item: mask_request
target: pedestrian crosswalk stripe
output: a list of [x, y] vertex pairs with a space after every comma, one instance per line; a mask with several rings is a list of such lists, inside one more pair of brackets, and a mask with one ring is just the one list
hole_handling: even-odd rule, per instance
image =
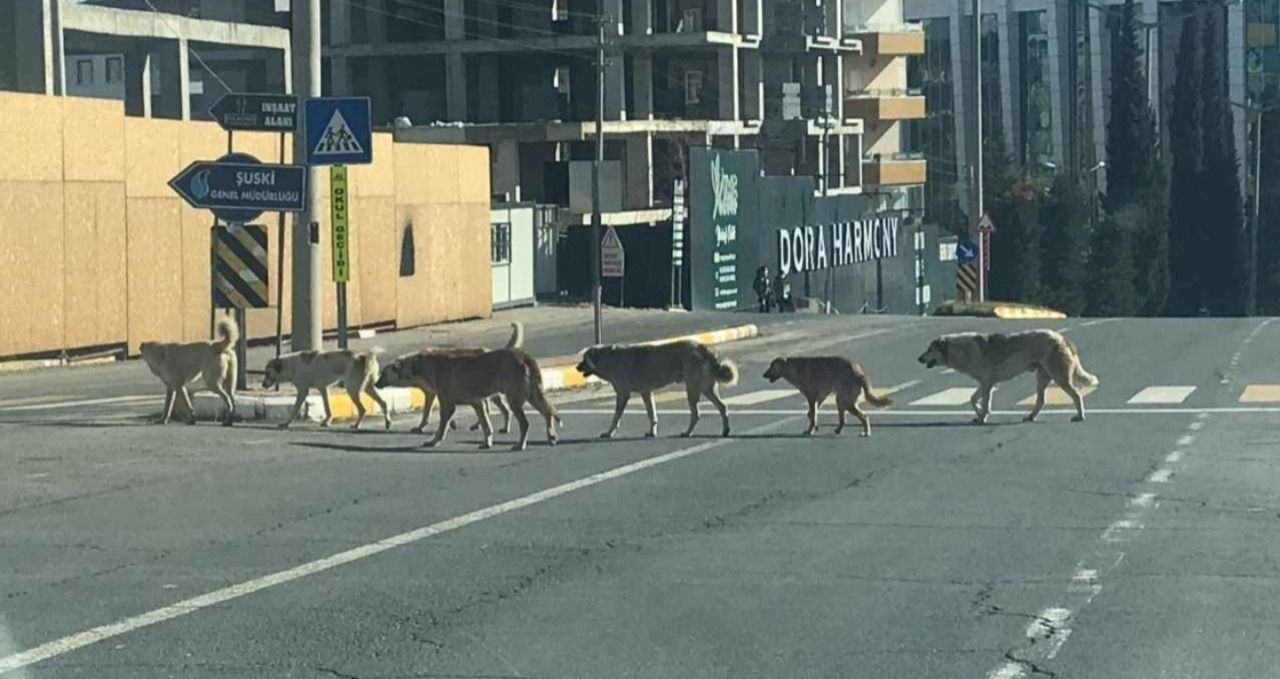
[[792, 388], [785, 389], [766, 389], [737, 395], [722, 399], [726, 405], [752, 405], [784, 398], [788, 396], [799, 396], [798, 392]]
[[[1046, 389], [1045, 398], [1045, 404], [1050, 405], [1074, 405], [1072, 399], [1059, 387], [1055, 385]], [[1034, 405], [1036, 398], [1036, 394], [1034, 393], [1018, 402], [1018, 405], [1025, 406]], [[1084, 387], [1077, 390], [1083, 398], [1095, 391], [1095, 387]]]
[[1179, 404], [1183, 402], [1197, 389], [1193, 386], [1151, 386], [1143, 389], [1128, 400], [1128, 404]]
[[1245, 389], [1239, 398], [1239, 402], [1244, 403], [1271, 403], [1280, 402], [1280, 385], [1272, 384], [1249, 384]]
[[969, 402], [975, 390], [973, 387], [952, 387], [911, 402], [910, 405], [917, 406], [947, 406], [965, 404]]

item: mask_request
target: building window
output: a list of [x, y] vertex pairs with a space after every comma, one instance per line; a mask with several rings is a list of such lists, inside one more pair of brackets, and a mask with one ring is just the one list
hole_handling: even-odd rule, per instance
[[88, 59], [81, 59], [76, 61], [77, 84], [83, 86], [88, 86], [93, 85], [94, 77], [94, 65], [92, 60]]
[[1041, 172], [1053, 167], [1054, 149], [1054, 125], [1051, 92], [1052, 77], [1046, 10], [1019, 12], [1020, 42], [1019, 58], [1021, 79], [1020, 113], [1021, 125], [1020, 155], [1022, 163], [1031, 172]]
[[701, 93], [703, 85], [703, 72], [694, 70], [696, 71], [686, 71], [684, 79], [685, 93], [685, 105], [696, 105], [701, 103]]
[[491, 265], [502, 265], [509, 264], [511, 260], [511, 223], [491, 223]]
[[702, 13], [701, 8], [685, 8], [680, 22], [677, 28], [677, 33], [695, 33], [702, 32]]
[[109, 57], [106, 61], [106, 73], [105, 75], [107, 83], [119, 83], [123, 81], [123, 57]]

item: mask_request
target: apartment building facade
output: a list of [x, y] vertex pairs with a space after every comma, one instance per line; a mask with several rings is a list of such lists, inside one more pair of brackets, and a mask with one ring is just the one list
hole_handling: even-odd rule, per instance
[[906, 55], [923, 50], [923, 34], [901, 22], [900, 0], [799, 1], [795, 0], [502, 0], [371, 0], [365, 5], [336, 3], [326, 6], [325, 90], [371, 96], [376, 122], [400, 121], [397, 137], [403, 140], [486, 144], [492, 150], [494, 198], [563, 205], [567, 223], [588, 223], [597, 87], [595, 55], [600, 16], [605, 17], [604, 119], [605, 149], [602, 196], [606, 224], [655, 224], [669, 220], [673, 186], [686, 172], [689, 147], [757, 148], [767, 174], [817, 176], [822, 190], [835, 194], [887, 190], [923, 182], [923, 162], [900, 157], [898, 122], [923, 114], [924, 98], [905, 92]]
[[[981, 17], [983, 138], [1000, 137], [1013, 158], [1029, 171], [1047, 176], [1059, 172], [1074, 172], [1101, 191], [1106, 189], [1106, 127], [1110, 92], [1111, 32], [1123, 0], [983, 0]], [[910, 125], [910, 145], [930, 160], [926, 200], [931, 214], [958, 231], [971, 221], [967, 213], [977, 136], [974, 120], [974, 48], [976, 31], [971, 0], [905, 0], [907, 19], [921, 23], [925, 32], [925, 54], [913, 60], [909, 81], [925, 90], [929, 105], [927, 118]], [[1181, 3], [1177, 0], [1137, 0], [1141, 28], [1139, 41], [1154, 77], [1149, 78], [1150, 99], [1159, 103], [1156, 114], [1163, 122], [1171, 109], [1181, 28]], [[1231, 101], [1246, 102], [1253, 88], [1263, 85], [1261, 62], [1252, 62], [1248, 45], [1270, 35], [1252, 17], [1246, 33], [1246, 13], [1261, 18], [1262, 3], [1275, 4], [1275, 0], [1226, 0], [1215, 9], [1224, 28], [1223, 44], [1227, 95]], [[1234, 110], [1236, 145], [1243, 160], [1252, 148], [1247, 116]], [[1245, 183], [1249, 164], [1241, 162], [1240, 181]], [[1161, 124], [1167, 147], [1167, 126]]]

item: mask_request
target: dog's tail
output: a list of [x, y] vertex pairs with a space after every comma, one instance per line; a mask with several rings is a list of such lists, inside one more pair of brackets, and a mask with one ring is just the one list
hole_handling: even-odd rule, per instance
[[871, 384], [869, 379], [864, 378], [862, 385], [864, 397], [868, 403], [881, 408], [890, 406], [893, 402], [892, 398], [886, 395], [876, 393]]
[[234, 346], [238, 339], [239, 335], [239, 329], [233, 317], [223, 315], [217, 322], [215, 326], [215, 335], [219, 338], [214, 341], [213, 347], [220, 353], [224, 353], [230, 350]]
[[716, 381], [727, 386], [733, 386], [738, 383], [739, 375], [739, 369], [733, 361], [717, 357], [713, 357], [713, 370]]
[[358, 353], [352, 358], [359, 374], [366, 376], [369, 384], [375, 385], [380, 377], [380, 365], [377, 357], [377, 353], [371, 352], [366, 353]]
[[1077, 357], [1074, 363], [1074, 368], [1072, 376], [1072, 381], [1082, 386], [1095, 387], [1100, 384], [1099, 378], [1085, 369]]
[[522, 349], [524, 344], [524, 328], [523, 323], [516, 321], [511, 324], [512, 328], [512, 334], [506, 345], [506, 349]]

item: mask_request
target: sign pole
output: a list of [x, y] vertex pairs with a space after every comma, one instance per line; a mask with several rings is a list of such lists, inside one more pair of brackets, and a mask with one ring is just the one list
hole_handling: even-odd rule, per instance
[[338, 327], [338, 346], [342, 349], [348, 348], [347, 302], [346, 285], [349, 279], [349, 239], [348, 208], [349, 198], [347, 169], [345, 165], [335, 164], [330, 169], [331, 203], [331, 240], [333, 277], [336, 284]]
[[[285, 212], [279, 212], [277, 230], [277, 296], [275, 352], [276, 359], [281, 356], [283, 339], [283, 311], [284, 289], [284, 272]], [[285, 161], [284, 157], [285, 153], [286, 135], [282, 132], [279, 136], [279, 160], [282, 165]], [[274, 389], [279, 390], [279, 383]]]

